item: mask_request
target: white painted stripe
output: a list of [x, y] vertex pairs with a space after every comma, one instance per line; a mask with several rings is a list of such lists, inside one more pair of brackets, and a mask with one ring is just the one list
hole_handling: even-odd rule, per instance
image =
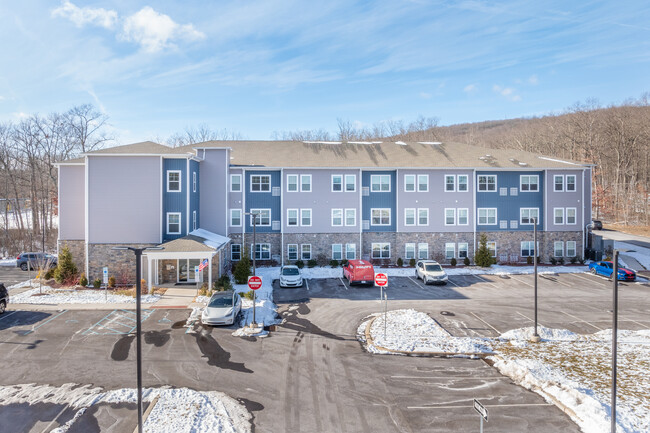
[[460, 287], [460, 286], [452, 281], [451, 278], [448, 278], [448, 282], [455, 286], [456, 287]]
[[493, 283], [487, 279], [484, 278], [478, 275], [471, 275], [478, 279], [479, 279], [479, 281], [483, 282], [490, 285], [491, 286], [498, 289], [498, 286], [497, 286]]
[[486, 325], [488, 326], [496, 332], [499, 335], [503, 334], [497, 329], [484, 320], [474, 313], [472, 312], [469, 313], [471, 314]]
[[306, 287], [307, 291], [311, 290], [309, 288], [309, 284], [307, 279], [304, 279], [304, 280]]
[[619, 321], [627, 321], [632, 322], [639, 325], [640, 326], [644, 328], [647, 328], [647, 325], [645, 325], [637, 321], [630, 319], [619, 319]]
[[412, 277], [408, 277], [409, 281], [410, 280], [420, 288], [426, 288], [426, 287], [420, 284], [418, 280], [417, 280]]
[[342, 277], [339, 277], [339, 279], [345, 288], [347, 291], [348, 289], [348, 288], [344, 281]]
[[534, 285], [526, 282], [524, 280], [517, 278], [513, 275], [510, 275], [510, 279], [511, 278], [515, 280], [532, 288], [534, 288]]
[[1, 318], [0, 316], [0, 320], [7, 319], [5, 318], [9, 317], [14, 314], [18, 312], [19, 311], [14, 311], [8, 314], [4, 314]]
[[[521, 316], [534, 323], [534, 320], [521, 313], [517, 311], [517, 315], [518, 314]], [[545, 326], [543, 325], [539, 322], [539, 320], [538, 319], [538, 326]]]
[[[471, 402], [466, 405], [440, 406], [408, 406], [407, 409], [454, 409], [459, 408], [466, 409], [474, 407]], [[484, 407], [522, 407], [545, 406], [553, 406], [553, 403], [520, 403], [518, 404], [499, 404], [491, 405], [483, 404]]]
[[511, 380], [508, 376], [481, 376], [477, 377], [471, 376], [390, 376], [390, 378], [397, 379], [430, 379], [434, 380], [441, 379], [459, 379], [482, 380], [487, 380], [496, 379]]
[[571, 314], [561, 311], [564, 314], [577, 320], [581, 322], [583, 322], [601, 331], [604, 329], [602, 328], [601, 328], [591, 323], [577, 317]]

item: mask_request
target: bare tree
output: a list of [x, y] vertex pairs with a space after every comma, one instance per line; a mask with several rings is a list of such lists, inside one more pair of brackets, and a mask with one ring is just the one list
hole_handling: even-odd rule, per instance
[[178, 147], [198, 143], [210, 141], [235, 140], [241, 140], [242, 138], [241, 134], [227, 129], [217, 130], [212, 130], [209, 125], [204, 123], [193, 128], [187, 127], [183, 133], [173, 133], [166, 141], [167, 144], [173, 147]]

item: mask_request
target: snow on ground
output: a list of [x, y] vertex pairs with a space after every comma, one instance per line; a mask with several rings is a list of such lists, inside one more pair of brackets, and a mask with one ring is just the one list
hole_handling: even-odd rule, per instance
[[[623, 242], [615, 241], [614, 244], [616, 249], [623, 250], [629, 250], [629, 252], [623, 252], [624, 255], [628, 255], [636, 260], [646, 269], [650, 269], [650, 249], [646, 248], [636, 245]], [[619, 255], [619, 262], [621, 262], [621, 259]]]
[[[37, 287], [38, 283], [33, 283], [36, 288], [28, 290], [19, 294], [11, 295], [11, 304], [90, 304], [113, 303], [135, 303], [136, 299], [130, 296], [107, 293], [100, 289], [96, 290], [55, 289], [49, 286]], [[155, 303], [160, 299], [160, 295], [144, 295], [140, 297], [142, 303]], [[15, 289], [15, 286], [10, 287]], [[19, 287], [26, 287], [24, 285]]]
[[16, 267], [17, 261], [16, 259], [0, 259], [0, 266], [7, 267]]
[[[272, 284], [273, 280], [279, 278], [279, 267], [265, 267], [256, 269], [256, 275], [262, 277], [262, 287], [256, 291], [255, 318], [255, 323], [262, 323], [266, 326], [274, 324], [280, 323], [281, 319], [276, 312], [277, 307], [273, 302], [273, 288]], [[242, 313], [243, 317], [240, 322], [240, 326], [246, 326], [253, 322], [253, 301], [242, 297]], [[250, 290], [246, 284], [234, 284], [234, 290], [237, 292], [247, 292]]]
[[[224, 394], [214, 391], [200, 392], [185, 388], [148, 388], [143, 390], [143, 400], [151, 402], [158, 396], [158, 401], [143, 425], [145, 432], [156, 433], [246, 433], [251, 431], [251, 415], [240, 402]], [[89, 406], [101, 403], [137, 402], [137, 389], [122, 389], [103, 391], [99, 388], [93, 388], [88, 385], [66, 384], [59, 387], [44, 385], [26, 384], [0, 387], [0, 406], [15, 403], [49, 403], [66, 404], [78, 411], [72, 421], [52, 431], [55, 433], [66, 433]]]

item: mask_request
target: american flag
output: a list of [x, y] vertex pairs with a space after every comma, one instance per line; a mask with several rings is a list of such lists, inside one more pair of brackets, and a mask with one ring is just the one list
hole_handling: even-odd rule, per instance
[[208, 260], [206, 259], [199, 265], [198, 270], [201, 271], [208, 266]]

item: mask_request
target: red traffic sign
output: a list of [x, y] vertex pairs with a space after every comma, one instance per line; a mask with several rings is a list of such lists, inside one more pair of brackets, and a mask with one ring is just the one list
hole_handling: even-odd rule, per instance
[[258, 276], [249, 276], [248, 279], [248, 287], [253, 290], [256, 290], [262, 287], [262, 278]]
[[386, 274], [382, 273], [379, 273], [375, 274], [375, 284], [378, 286], [382, 287], [387, 286], [388, 280], [388, 278]]

